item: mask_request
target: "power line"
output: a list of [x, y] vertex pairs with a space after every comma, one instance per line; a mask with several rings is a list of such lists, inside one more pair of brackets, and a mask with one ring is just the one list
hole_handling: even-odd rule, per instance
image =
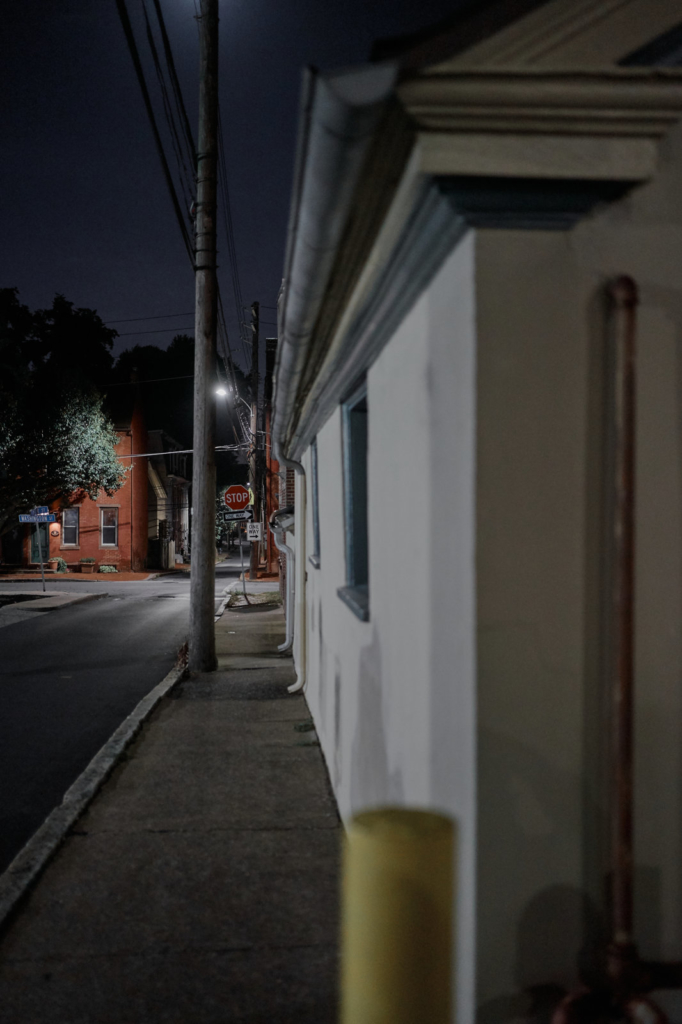
[[117, 386], [134, 386], [138, 384], [156, 382], [185, 379], [193, 379], [194, 374], [183, 375], [160, 378], [144, 379], [135, 381], [111, 382], [98, 385], [100, 387], [107, 388]]
[[117, 8], [124, 32], [129, 50], [135, 69], [155, 141], [159, 157], [176, 216], [190, 261], [194, 266], [194, 255], [192, 243], [189, 236], [170, 171], [154, 114], [144, 74], [127, 9], [124, 0], [116, 0]]
[[192, 165], [196, 174], [197, 158], [196, 149], [190, 124], [181, 90], [173, 56], [159, 0], [153, 0], [164, 48], [164, 53], [178, 113], [183, 126], [184, 134]]
[[172, 147], [174, 151], [180, 179], [185, 192], [185, 199], [188, 218], [191, 220], [190, 210], [195, 197], [196, 160], [193, 165], [190, 157], [191, 174], [188, 169], [181, 139], [181, 134], [187, 147], [187, 140], [182, 128], [178, 129], [173, 112], [164, 74], [162, 69], [147, 12], [145, 0], [142, 0], [142, 8], [145, 22], [147, 37], [161, 93], [166, 122], [169, 129]]
[[223, 198], [222, 212], [228, 250], [232, 283], [235, 305], [239, 321], [239, 335], [246, 367], [250, 366], [250, 357], [246, 343], [245, 332], [241, 329], [240, 312], [244, 305], [239, 276], [229, 191], [229, 185], [227, 179], [227, 165], [225, 153], [220, 104], [218, 108], [219, 182]]
[[191, 312], [180, 314], [162, 314], [153, 316], [130, 318], [115, 320], [104, 321], [105, 324], [121, 323], [139, 321], [187, 316], [193, 316], [195, 311], [189, 311]]
[[[196, 174], [196, 151], [163, 17], [158, 0], [153, 0], [163, 43], [165, 60], [181, 124], [178, 130], [168, 97], [167, 89], [146, 10], [143, 0], [143, 7], [148, 39], [164, 103], [164, 111], [176, 154], [181, 180], [184, 176], [180, 151], [182, 138], [191, 157]], [[193, 268], [195, 264], [194, 249], [181, 210], [153, 110], [132, 28], [124, 0], [116, 0], [119, 14], [138, 79], [176, 215]], [[223, 173], [221, 177], [226, 205], [224, 209], [230, 229], [228, 233], [228, 246], [233, 277], [241, 305], [241, 291], [239, 285], [235, 251], [231, 228], [231, 213], [229, 209], [229, 195]], [[219, 332], [226, 354], [226, 364], [231, 367], [235, 390], [238, 395], [237, 385], [219, 288]], [[123, 337], [139, 334], [166, 333], [170, 330], [161, 329], [147, 332], [124, 332]], [[244, 432], [242, 416], [238, 415], [240, 426]], [[222, 151], [222, 136], [219, 131], [220, 145]], [[189, 190], [194, 193], [194, 181]], [[244, 338], [240, 331], [243, 347]]]
[[[132, 336], [139, 335], [146, 335], [160, 333], [168, 333], [173, 331], [178, 332], [182, 332], [183, 328], [176, 328], [157, 329], [146, 331], [121, 332], [117, 335], [120, 337]], [[186, 329], [194, 330], [194, 326], [192, 323], [191, 327], [187, 327]]]

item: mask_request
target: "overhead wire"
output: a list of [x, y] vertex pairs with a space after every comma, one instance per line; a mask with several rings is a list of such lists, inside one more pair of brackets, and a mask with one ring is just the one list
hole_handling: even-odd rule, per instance
[[[195, 197], [196, 169], [196, 150], [159, 0], [153, 0], [156, 16], [161, 37], [168, 78], [170, 82], [175, 106], [174, 112], [169, 98], [168, 89], [145, 4], [142, 0], [142, 5], [148, 42], [151, 52], [163, 101], [164, 113], [170, 134], [188, 214], [191, 221], [191, 205]], [[150, 96], [127, 9], [124, 0], [117, 0], [117, 7], [138, 79], [176, 215], [193, 268], [195, 262], [193, 245], [182, 213], [151, 102]], [[218, 287], [218, 338], [223, 349], [225, 366], [230, 368], [233, 388], [238, 396], [238, 386], [222, 302]], [[234, 244], [230, 232], [228, 239], [231, 271], [238, 284]], [[250, 433], [239, 408], [237, 408], [238, 421], [246, 443]], [[183, 154], [183, 148], [191, 160], [193, 175], [189, 174]], [[166, 333], [161, 329], [147, 332], [124, 332], [123, 336], [138, 334]]]
[[[193, 168], [196, 168], [196, 149], [178, 77], [162, 10], [159, 0], [153, 1], [164, 50], [167, 72], [175, 100], [176, 113], [181, 125], [178, 130], [167, 96], [164, 77], [161, 72], [159, 63], [146, 13], [145, 0], [142, 1], [147, 23], [148, 37], [153, 54], [160, 85], [164, 94], [166, 116], [173, 136], [177, 139], [183, 135], [187, 149], [191, 156]], [[238, 394], [238, 386], [233, 364], [233, 359], [219, 285], [216, 281], [218, 298], [218, 341], [222, 348], [224, 365], [229, 368], [235, 393]], [[242, 433], [246, 432], [240, 408], [237, 413]], [[230, 263], [234, 265], [232, 250]], [[191, 199], [195, 199], [194, 192]]]
[[103, 322], [106, 324], [122, 323], [157, 319], [172, 318], [186, 316], [194, 316], [194, 310], [187, 313], [169, 314], [162, 314], [154, 316], [119, 319], [113, 319]]
[[141, 62], [126, 5], [124, 0], [116, 0], [116, 5], [130, 54], [134, 65], [157, 150], [172, 203], [190, 261], [194, 264], [194, 254], [192, 242], [185, 221], [170, 170], [154, 113]]
[[184, 328], [180, 327], [159, 329], [155, 329], [147, 331], [118, 332], [118, 336], [121, 337], [145, 335], [160, 333], [171, 333], [169, 332], [181, 333], [185, 330], [193, 330], [193, 325]]
[[153, 0], [163, 44], [165, 57], [178, 115], [183, 125], [183, 136], [185, 140], [191, 165], [194, 169], [197, 165], [197, 155], [191, 128], [177, 74], [170, 44], [161, 7], [160, 0]]
[[150, 48], [160, 90], [166, 122], [168, 127], [172, 146], [175, 156], [179, 176], [185, 195], [186, 214], [191, 225], [191, 213], [192, 205], [196, 198], [196, 186], [194, 170], [195, 164], [190, 161], [190, 165], [193, 169], [191, 174], [188, 169], [181, 139], [186, 133], [178, 128], [173, 112], [166, 82], [148, 15], [145, 0], [141, 0], [146, 29], [147, 39]]
[[218, 178], [223, 200], [222, 206], [223, 220], [227, 244], [235, 306], [239, 327], [239, 335], [246, 366], [250, 367], [250, 355], [246, 341], [246, 336], [241, 319], [241, 311], [244, 307], [243, 296], [240, 283], [232, 217], [224, 142], [220, 104], [218, 104]]

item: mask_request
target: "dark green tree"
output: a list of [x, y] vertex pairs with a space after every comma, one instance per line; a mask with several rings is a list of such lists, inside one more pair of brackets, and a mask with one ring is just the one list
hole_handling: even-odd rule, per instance
[[94, 497], [101, 490], [113, 495], [126, 476], [115, 452], [117, 434], [102, 409], [102, 397], [95, 385], [96, 379], [111, 373], [112, 358], [110, 352], [116, 332], [107, 328], [93, 310], [77, 309], [60, 295], [56, 297], [51, 309], [32, 312], [19, 301], [17, 289], [0, 289], [0, 535], [15, 527], [18, 515], [37, 504], [77, 500], [84, 494]]

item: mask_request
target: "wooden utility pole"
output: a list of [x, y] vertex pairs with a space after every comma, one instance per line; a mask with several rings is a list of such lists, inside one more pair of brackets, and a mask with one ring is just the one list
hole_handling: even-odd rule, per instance
[[[252, 351], [251, 364], [251, 389], [252, 393], [251, 416], [251, 450], [249, 462], [249, 480], [254, 498], [254, 522], [260, 522], [261, 501], [260, 486], [260, 461], [258, 456], [259, 404], [259, 301], [253, 301], [251, 308]], [[258, 571], [260, 545], [258, 541], [252, 541], [250, 559], [250, 580], [256, 580]]]
[[191, 565], [190, 596], [189, 668], [194, 671], [213, 671], [216, 667], [214, 624], [215, 565], [215, 404], [217, 313], [216, 250], [218, 100], [218, 0], [201, 0], [199, 22], [200, 48], [200, 79], [195, 249], [195, 353]]

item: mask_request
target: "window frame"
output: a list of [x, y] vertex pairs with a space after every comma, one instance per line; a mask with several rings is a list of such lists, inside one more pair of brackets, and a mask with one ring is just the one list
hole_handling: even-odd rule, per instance
[[[71, 507], [62, 510], [62, 533], [60, 547], [62, 549], [78, 549], [80, 545], [80, 507]], [[76, 521], [75, 527], [76, 533], [76, 540], [73, 542], [68, 542], [65, 540], [66, 530], [74, 527], [67, 527], [65, 521], [65, 517], [71, 513], [75, 513]]]
[[[100, 506], [100, 548], [117, 549], [119, 545], [119, 505], [114, 506]], [[115, 528], [115, 543], [108, 543], [104, 541], [104, 529], [111, 529], [111, 526], [104, 527], [104, 512], [114, 512], [116, 517]]]
[[313, 551], [309, 557], [309, 561], [315, 568], [319, 569], [321, 564], [320, 547], [319, 497], [318, 468], [318, 455], [317, 436], [312, 441], [310, 448], [311, 453], [312, 515]]
[[367, 381], [363, 380], [342, 404], [342, 444], [346, 585], [337, 590], [337, 594], [361, 621], [369, 622], [369, 523], [368, 458], [369, 447]]

